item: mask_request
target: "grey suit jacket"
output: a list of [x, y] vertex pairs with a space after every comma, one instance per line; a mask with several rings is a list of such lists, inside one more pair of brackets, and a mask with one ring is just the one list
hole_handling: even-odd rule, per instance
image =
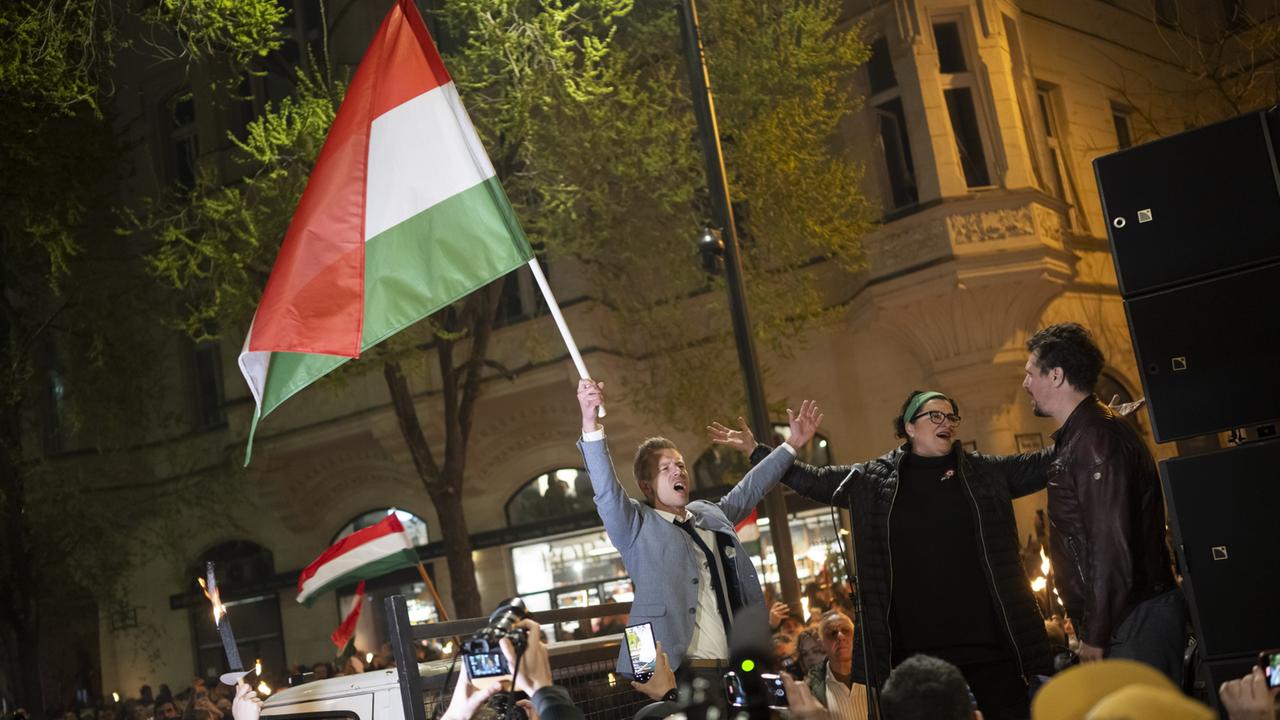
[[[578, 441], [592, 483], [596, 506], [610, 541], [618, 550], [636, 589], [629, 624], [651, 622], [656, 640], [661, 642], [674, 670], [683, 663], [693, 632], [698, 599], [699, 564], [704, 561], [700, 551], [695, 557], [683, 531], [659, 515], [653, 508], [628, 496], [617, 479], [605, 440], [588, 442]], [[717, 502], [693, 501], [686, 508], [694, 517], [694, 525], [731, 538], [733, 557], [723, 558], [726, 572], [735, 571], [746, 604], [764, 605], [763, 594], [757, 574], [734, 529], [776, 484], [793, 463], [794, 456], [780, 446], [749, 472], [730, 492]], [[630, 674], [631, 664], [624, 645], [620, 650], [618, 671]]]

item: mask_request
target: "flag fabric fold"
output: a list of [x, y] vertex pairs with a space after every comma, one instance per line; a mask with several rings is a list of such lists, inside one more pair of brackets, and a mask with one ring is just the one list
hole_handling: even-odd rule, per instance
[[395, 515], [391, 514], [377, 524], [360, 530], [338, 540], [302, 571], [299, 577], [297, 601], [309, 606], [319, 594], [334, 588], [377, 577], [401, 568], [414, 566], [420, 561], [410, 538]]
[[361, 579], [356, 589], [352, 607], [340, 625], [331, 635], [331, 640], [341, 653], [353, 639], [364, 602], [365, 586], [365, 581]]
[[256, 402], [245, 456], [248, 463], [258, 422], [292, 395], [384, 339], [533, 259], [532, 250], [413, 0], [398, 0], [379, 27], [349, 86], [284, 239], [237, 362]]

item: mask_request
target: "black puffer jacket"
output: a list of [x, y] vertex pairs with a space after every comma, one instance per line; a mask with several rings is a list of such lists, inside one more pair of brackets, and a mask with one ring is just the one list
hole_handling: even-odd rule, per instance
[[[963, 453], [958, 442], [953, 447], [960, 479], [968, 490], [985, 553], [986, 580], [1003, 627], [1008, 633], [1024, 675], [1052, 673], [1052, 661], [1042, 618], [1022, 566], [1012, 500], [1044, 489], [1052, 451], [1048, 449], [1032, 454], [1003, 456]], [[904, 445], [881, 457], [860, 465], [815, 467], [797, 461], [781, 481], [805, 497], [851, 510], [866, 627], [878, 683], [883, 684], [890, 674], [892, 637], [888, 617], [891, 595], [892, 571], [889, 519], [898, 488], [898, 467], [908, 448]], [[860, 633], [855, 639], [854, 677], [859, 683], [866, 680]], [[858, 472], [837, 499], [832, 496], [851, 470]], [[759, 445], [752, 454], [753, 464], [767, 456], [768, 448]], [[939, 588], [941, 606], [945, 607], [945, 588]]]

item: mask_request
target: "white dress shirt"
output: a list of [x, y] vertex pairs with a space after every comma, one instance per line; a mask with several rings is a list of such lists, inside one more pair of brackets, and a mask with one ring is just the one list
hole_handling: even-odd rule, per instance
[[867, 693], [865, 685], [854, 682], [851, 687], [847, 687], [844, 683], [836, 678], [831, 669], [831, 664], [828, 660], [826, 664], [826, 694], [827, 708], [833, 718], [844, 720], [867, 720], [868, 716], [867, 699]]

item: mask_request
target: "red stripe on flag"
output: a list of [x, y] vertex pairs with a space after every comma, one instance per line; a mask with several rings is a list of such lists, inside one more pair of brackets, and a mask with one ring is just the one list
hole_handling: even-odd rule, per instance
[[385, 519], [374, 525], [355, 532], [337, 541], [301, 572], [298, 583], [298, 593], [302, 592], [304, 583], [316, 574], [318, 568], [356, 548], [379, 538], [396, 533], [405, 533], [404, 529], [398, 518], [394, 514], [390, 514]]
[[750, 515], [735, 526], [735, 531], [741, 531], [744, 526], [757, 523], [758, 517], [758, 511], [753, 509]]
[[354, 635], [364, 602], [365, 581], [361, 580], [357, 586], [353, 605], [347, 616], [340, 625], [331, 635], [331, 640], [341, 652], [351, 640]]
[[426, 92], [450, 82], [451, 78], [445, 67], [413, 0], [399, 0], [387, 16], [394, 28], [384, 45], [382, 63], [384, 67], [394, 69], [379, 76], [371, 115], [372, 119]]
[[255, 316], [249, 351], [281, 351], [358, 357], [361, 348], [364, 304], [364, 229], [370, 124], [379, 115], [450, 80], [449, 76], [412, 0], [399, 0], [383, 21], [358, 68], [336, 117], [287, 231]]

